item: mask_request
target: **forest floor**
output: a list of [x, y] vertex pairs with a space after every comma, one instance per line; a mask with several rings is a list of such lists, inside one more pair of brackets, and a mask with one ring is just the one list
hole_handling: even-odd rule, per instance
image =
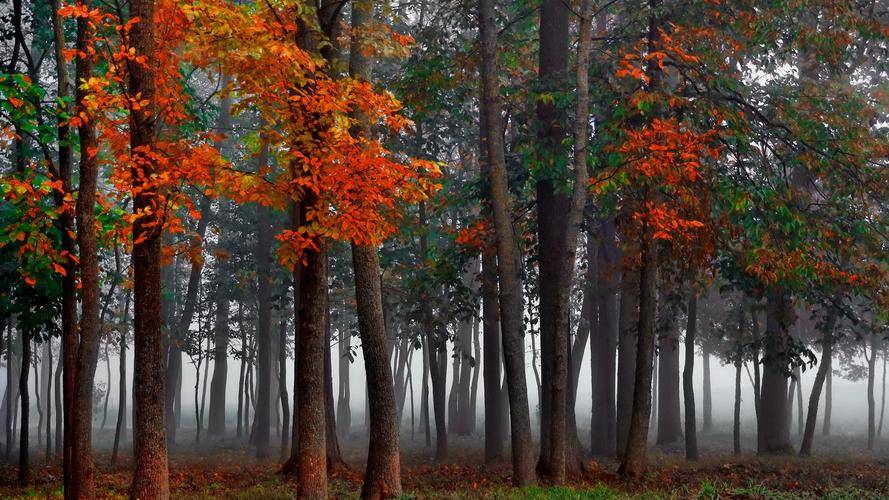
[[[688, 464], [677, 450], [652, 450], [650, 472], [640, 479], [626, 480], [617, 475], [614, 461], [585, 461], [583, 473], [572, 478], [568, 486], [556, 488], [544, 486], [520, 489], [510, 487], [510, 464], [484, 465], [478, 439], [453, 439], [449, 450], [450, 462], [438, 464], [431, 461], [429, 450], [422, 446], [407, 446], [403, 451], [403, 485], [406, 498], [582, 498], [597, 499], [650, 498], [889, 498], [889, 459], [884, 455], [869, 455], [847, 452], [807, 459], [784, 457], [759, 458], [753, 455], [732, 456], [716, 450], [706, 451], [700, 461]], [[194, 499], [214, 498], [259, 499], [293, 498], [296, 487], [294, 479], [277, 474], [277, 463], [255, 460], [237, 441], [218, 443], [212, 446], [187, 446], [185, 436], [181, 436], [180, 445], [171, 452], [171, 485], [173, 498]], [[60, 466], [46, 465], [39, 455], [34, 461], [31, 484], [25, 487], [16, 485], [16, 467], [0, 465], [0, 498], [62, 498]], [[331, 481], [331, 496], [337, 498], [356, 498], [360, 493], [364, 444], [357, 440], [343, 443], [344, 456], [353, 469], [336, 472]], [[104, 451], [97, 451], [97, 481], [99, 498], [125, 498], [132, 472], [129, 459], [110, 467], [110, 455]]]

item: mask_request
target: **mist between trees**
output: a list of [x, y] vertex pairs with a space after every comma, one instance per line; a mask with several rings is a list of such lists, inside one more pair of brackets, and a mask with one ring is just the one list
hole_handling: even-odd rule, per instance
[[[127, 482], [129, 497], [147, 499], [183, 494], [177, 460], [215, 451], [245, 460], [284, 495], [398, 497], [424, 487], [402, 480], [431, 460], [446, 475], [449, 462], [465, 463], [495, 497], [499, 488], [578, 487], [608, 480], [605, 468], [628, 480], [653, 476], [670, 456], [687, 464], [707, 459], [823, 454], [848, 460], [882, 455], [889, 301], [886, 202], [889, 198], [886, 72], [889, 4], [884, 1], [623, 1], [451, 2], [143, 0], [122, 3], [12, 0], [0, 8], [0, 346], [3, 354], [2, 451], [21, 495], [30, 486], [61, 487], [67, 499], [104, 496], [110, 482]], [[32, 471], [61, 471], [59, 484]]]

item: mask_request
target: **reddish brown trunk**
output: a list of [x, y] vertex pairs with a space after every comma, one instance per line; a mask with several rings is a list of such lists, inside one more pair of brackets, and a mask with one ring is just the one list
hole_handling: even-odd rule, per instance
[[[151, 216], [136, 219], [133, 228], [134, 243], [132, 257], [134, 285], [134, 475], [130, 493], [132, 498], [149, 499], [164, 499], [169, 497], [169, 483], [164, 418], [164, 370], [162, 357], [161, 282], [161, 224]], [[150, 178], [156, 168], [144, 151], [153, 152], [155, 145], [155, 114], [149, 109], [131, 110], [130, 121], [134, 185], [133, 208], [135, 214], [149, 213], [158, 214], [162, 209]], [[153, 0], [133, 0], [130, 4], [130, 16], [139, 20], [130, 31], [129, 43], [137, 54], [147, 55], [150, 66], [155, 47], [153, 22], [155, 5]], [[129, 92], [151, 102], [155, 96], [153, 67], [129, 63]]]

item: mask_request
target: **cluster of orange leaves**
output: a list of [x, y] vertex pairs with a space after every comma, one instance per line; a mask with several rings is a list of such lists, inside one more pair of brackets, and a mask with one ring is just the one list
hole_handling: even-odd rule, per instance
[[278, 233], [280, 261], [291, 268], [298, 263], [306, 249], [317, 249], [319, 241], [330, 239], [349, 241], [362, 245], [376, 245], [396, 231], [403, 205], [422, 201], [438, 188], [439, 168], [433, 163], [399, 156], [386, 149], [380, 139], [355, 132], [360, 119], [394, 134], [402, 133], [412, 124], [401, 114], [401, 105], [390, 93], [376, 91], [369, 83], [346, 77], [332, 76], [327, 62], [319, 54], [308, 51], [297, 42], [304, 29], [311, 29], [311, 19], [305, 19], [301, 3], [289, 0], [245, 6], [218, 0], [181, 4], [192, 29], [188, 41], [193, 64], [216, 68], [233, 80], [227, 91], [239, 97], [234, 111], [255, 110], [262, 116], [263, 140], [281, 169], [261, 168], [254, 175], [223, 168], [217, 172], [217, 189], [238, 201], [258, 203], [283, 209], [291, 202], [302, 205], [306, 224]]
[[492, 247], [487, 243], [492, 241], [493, 229], [488, 219], [482, 219], [472, 224], [460, 229], [457, 234], [455, 241], [459, 246], [475, 252], [475, 253], [489, 251]]

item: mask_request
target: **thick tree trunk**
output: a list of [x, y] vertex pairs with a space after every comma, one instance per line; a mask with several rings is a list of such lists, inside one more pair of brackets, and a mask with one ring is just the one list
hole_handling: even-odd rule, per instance
[[214, 352], [213, 356], [214, 366], [210, 389], [210, 401], [207, 430], [209, 436], [224, 436], [226, 431], [226, 394], [228, 367], [229, 325], [230, 301], [224, 286], [221, 282], [216, 293], [216, 318], [214, 328]]
[[[559, 288], [564, 284], [560, 279], [563, 265], [569, 265], [566, 252], [574, 250], [565, 246], [569, 201], [563, 190], [554, 189], [563, 180], [559, 174], [565, 166], [563, 158], [567, 157], [562, 144], [566, 136], [564, 111], [551, 101], [538, 100], [536, 114], [541, 165], [547, 165], [538, 175], [536, 188], [538, 227], [538, 250], [542, 391], [540, 395], [541, 419], [541, 444], [538, 472], [548, 476], [556, 483], [564, 482], [566, 432], [568, 326], [566, 321], [560, 321], [560, 314], [567, 309], [567, 293]], [[541, 92], [558, 92], [565, 89], [568, 69], [569, 7], [561, 0], [543, 0], [540, 7], [538, 84]]]
[[615, 354], [617, 336], [616, 293], [618, 274], [617, 264], [618, 258], [615, 242], [615, 224], [613, 218], [608, 218], [602, 224], [598, 239], [599, 248], [597, 252], [597, 287], [596, 302], [590, 313], [590, 323], [595, 317], [596, 325], [591, 331], [591, 369], [592, 383], [591, 454], [598, 456], [614, 456], [616, 443], [615, 380], [616, 359]]
[[482, 47], [481, 75], [483, 92], [483, 106], [487, 125], [486, 136], [492, 206], [497, 246], [501, 334], [508, 392], [513, 463], [513, 485], [524, 486], [534, 482], [533, 457], [529, 407], [525, 374], [524, 345], [522, 333], [523, 311], [520, 280], [518, 270], [519, 258], [515, 244], [508, 190], [508, 179], [506, 169], [497, 63], [498, 53], [497, 35], [493, 2], [489, 0], [479, 0], [479, 28]]
[[[164, 418], [164, 375], [162, 355], [161, 307], [161, 224], [152, 217], [141, 216], [134, 223], [132, 261], [134, 281], [134, 416], [134, 467], [135, 471], [130, 494], [132, 498], [149, 499], [164, 499], [169, 497], [169, 483]], [[146, 187], [133, 196], [133, 209], [136, 214], [161, 212], [156, 191], [150, 187], [150, 176], [156, 172], [156, 165], [140, 151], [155, 151], [155, 114], [148, 108], [130, 112], [131, 145], [136, 166], [132, 169], [136, 187]], [[141, 20], [130, 29], [129, 44], [136, 53], [150, 57], [154, 54], [154, 17], [155, 5], [153, 0], [131, 0], [130, 5], [130, 16]], [[129, 95], [139, 95], [150, 102], [155, 98], [153, 67], [134, 64], [130, 66]]]
[[794, 320], [790, 297], [783, 291], [771, 291], [769, 295], [767, 305], [767, 319], [765, 343], [765, 351], [757, 430], [759, 437], [759, 454], [783, 454], [792, 452], [789, 429], [788, 410], [788, 364], [786, 355], [788, 338], [788, 329]]
[[836, 314], [831, 311], [826, 319], [822, 332], [822, 354], [810, 396], [808, 406], [808, 410], [800, 450], [800, 456], [807, 456], [811, 455], [817, 417], [819, 401], [824, 383], [828, 376], [831, 364], [833, 349], [833, 331], [836, 320]]
[[695, 342], [697, 330], [697, 297], [696, 292], [692, 291], [688, 304], [687, 314], [688, 319], [685, 337], [685, 362], [682, 376], [685, 417], [684, 427], [685, 433], [685, 443], [686, 459], [691, 460], [697, 460], [699, 456], [697, 442], [696, 414], [693, 376], [694, 370]]
[[704, 432], [708, 432], [712, 430], [712, 396], [711, 385], [710, 362], [710, 350], [705, 346], [702, 350], [702, 358], [703, 392], [702, 396], [703, 414], [703, 419], [702, 426]]
[[[300, 272], [298, 327], [298, 363], [299, 369], [296, 373], [296, 383], [298, 394], [296, 409], [298, 435], [297, 462], [297, 493], [300, 498], [327, 498], [327, 479], [326, 401], [324, 360], [328, 359], [328, 350], [325, 341], [327, 337], [327, 287], [328, 265], [326, 253], [327, 242], [319, 241], [317, 250], [306, 250]], [[307, 207], [317, 202], [315, 197], [309, 193], [303, 202]], [[305, 209], [300, 211], [300, 226], [305, 222]]]

